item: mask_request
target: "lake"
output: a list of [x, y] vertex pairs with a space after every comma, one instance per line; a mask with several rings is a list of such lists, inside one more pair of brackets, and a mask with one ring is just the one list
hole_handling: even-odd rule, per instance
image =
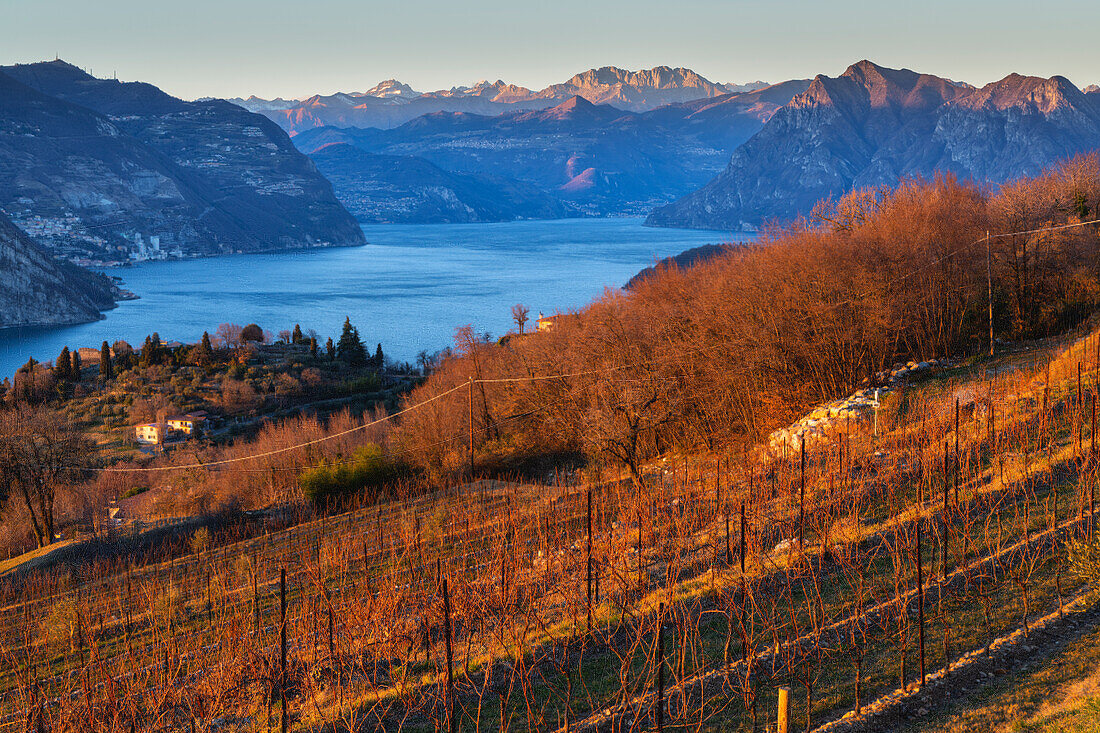
[[741, 239], [744, 235], [644, 227], [641, 219], [611, 218], [513, 222], [490, 224], [382, 225], [364, 227], [368, 246], [148, 263], [105, 271], [118, 276], [142, 299], [122, 302], [101, 321], [69, 327], [11, 329], [0, 331], [0, 377], [9, 376], [30, 357], [51, 362], [65, 345], [71, 349], [124, 339], [137, 347], [154, 330], [166, 341], [194, 342], [223, 322], [256, 323], [275, 334], [300, 322], [304, 332], [315, 328], [321, 339], [337, 337], [345, 317], [349, 315], [370, 350], [380, 341], [387, 356], [412, 362], [421, 350], [433, 352], [452, 344], [455, 327], [471, 323], [477, 331], [500, 335], [512, 328], [510, 306], [520, 302], [530, 307], [530, 328], [541, 311], [547, 313], [579, 307], [599, 296], [605, 286], [618, 287], [653, 261], [699, 245]]

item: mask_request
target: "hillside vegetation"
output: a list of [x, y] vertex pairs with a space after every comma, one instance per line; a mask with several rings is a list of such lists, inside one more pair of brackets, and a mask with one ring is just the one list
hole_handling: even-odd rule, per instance
[[[194, 457], [179, 454], [141, 467], [143, 480], [204, 486], [212, 497], [272, 496], [293, 507], [308, 491], [323, 510], [354, 491], [367, 506], [286, 527], [289, 511], [267, 513], [268, 533], [215, 547], [197, 531], [185, 556], [84, 579], [53, 570], [24, 583], [0, 618], [0, 724], [12, 729], [95, 730], [357, 730], [759, 730], [774, 719], [779, 688], [790, 689], [793, 721], [809, 730], [904, 730], [921, 710], [943, 713], [950, 692], [978, 697], [1052, 636], [1086, 636], [1097, 628], [1100, 541], [1095, 532], [1100, 333], [1087, 318], [1096, 309], [1100, 159], [1087, 156], [993, 192], [946, 178], [857, 193], [819, 207], [816, 218], [770, 232], [759, 246], [731, 251], [688, 269], [663, 268], [628, 294], [610, 293], [579, 312], [558, 316], [549, 330], [488, 343], [467, 326], [400, 412], [272, 422], [257, 438]], [[756, 440], [815, 405], [877, 380], [898, 359], [947, 355], [955, 366], [916, 370], [879, 405], [876, 420], [846, 419], [823, 441], [775, 454]], [[989, 307], [1000, 343], [989, 358]]]
[[[765, 232], [756, 246], [741, 247], [689, 268], [669, 267], [637, 284], [631, 293], [611, 292], [584, 309], [558, 318], [550, 331], [498, 345], [460, 337], [459, 348], [408, 401], [418, 403], [474, 379], [507, 379], [473, 389], [473, 426], [477, 451], [487, 464], [516, 462], [535, 452], [581, 452], [606, 463], [624, 465], [636, 474], [640, 463], [674, 447], [685, 450], [728, 448], [753, 441], [814, 403], [846, 395], [895, 362], [989, 351], [991, 306], [996, 335], [1010, 340], [1062, 332], [1090, 314], [1100, 298], [1100, 238], [1092, 221], [1100, 210], [1100, 158], [1093, 155], [1070, 160], [1039, 178], [1018, 180], [993, 192], [946, 177], [857, 192], [818, 205], [814, 218]], [[453, 470], [464, 465], [466, 445], [444, 439], [463, 434], [468, 426], [467, 394], [460, 393], [405, 418], [394, 440], [427, 470]], [[510, 382], [509, 378], [571, 375]], [[1001, 233], [1044, 229], [1010, 237]]]
[[881, 435], [856, 422], [834, 442], [804, 455], [772, 458], [756, 452], [671, 457], [645, 467], [638, 485], [607, 474], [545, 486], [482, 482], [409, 501], [384, 503], [210, 550], [197, 538], [189, 556], [23, 600], [4, 609], [0, 721], [12, 729], [41, 720], [51, 730], [206, 729], [263, 730], [285, 714], [290, 730], [444, 730], [451, 715], [461, 730], [605, 730], [654, 726], [659, 711], [669, 727], [750, 731], [774, 719], [776, 688], [791, 687], [794, 719], [808, 729], [839, 718], [848, 729], [887, 730], [905, 720], [912, 705], [935, 706], [946, 686], [1006, 665], [1058, 624], [1095, 625], [1096, 597], [1086, 585], [1095, 569], [1095, 411], [1100, 332], [936, 374], [907, 388], [880, 414]]

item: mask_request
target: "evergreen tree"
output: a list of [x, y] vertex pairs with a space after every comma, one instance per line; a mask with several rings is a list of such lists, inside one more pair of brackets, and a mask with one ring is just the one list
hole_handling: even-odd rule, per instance
[[147, 336], [142, 346], [140, 358], [140, 364], [143, 368], [162, 363], [163, 357], [163, 348], [158, 333], [154, 332], [151, 336]]
[[241, 330], [241, 337], [243, 341], [262, 343], [266, 340], [262, 329], [258, 324], [250, 323]]
[[152, 343], [152, 337], [147, 335], [140, 350], [139, 362], [140, 368], [145, 368], [153, 364], [153, 353], [154, 349]]
[[292, 334], [292, 343], [296, 345], [304, 342], [303, 334], [299, 324], [295, 324]]
[[70, 351], [66, 345], [62, 350], [56, 362], [54, 369], [55, 378], [60, 381], [65, 380], [69, 380], [71, 376], [71, 360]]
[[105, 382], [112, 379], [114, 375], [111, 353], [109, 345], [107, 341], [103, 341], [100, 350], [100, 367], [99, 371], [101, 379]]
[[70, 379], [74, 382], [81, 382], [81, 372], [82, 366], [78, 350], [71, 352], [71, 358]]
[[212, 363], [214, 359], [214, 355], [210, 337], [208, 332], [204, 331], [200, 345], [199, 352], [199, 362], [203, 365], [208, 365]]
[[309, 353], [312, 358], [316, 358], [318, 353], [318, 346], [316, 337], [311, 336], [309, 340]]
[[384, 356], [381, 345], [382, 344], [378, 343], [373, 359], [374, 365], [377, 369], [381, 369], [384, 365]]
[[13, 393], [17, 400], [22, 400], [31, 404], [39, 402], [43, 396], [40, 392], [36, 372], [39, 363], [31, 357], [25, 364], [16, 371], [13, 388]]
[[328, 337], [326, 344], [326, 355], [329, 361], [335, 360], [336, 356], [336, 351], [334, 343], [331, 337]]
[[358, 330], [349, 322], [351, 318], [347, 317], [337, 345], [337, 354], [339, 359], [352, 366], [363, 366], [367, 360], [366, 352], [359, 335]]

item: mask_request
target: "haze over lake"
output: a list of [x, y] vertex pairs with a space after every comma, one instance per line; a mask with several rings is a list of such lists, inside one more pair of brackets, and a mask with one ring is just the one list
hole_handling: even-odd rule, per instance
[[321, 337], [336, 337], [346, 315], [350, 316], [370, 350], [380, 341], [387, 356], [412, 362], [420, 350], [435, 351], [451, 344], [455, 327], [466, 324], [498, 336], [514, 328], [509, 308], [519, 301], [530, 307], [531, 327], [538, 314], [582, 306], [601, 294], [604, 286], [618, 287], [640, 270], [659, 259], [702, 244], [719, 243], [742, 237], [718, 232], [648, 228], [639, 219], [613, 218], [453, 225], [382, 225], [365, 227], [368, 246], [148, 263], [106, 272], [119, 276], [142, 299], [120, 303], [103, 321], [69, 327], [0, 330], [0, 377], [9, 376], [30, 357], [43, 361], [53, 360], [63, 347], [95, 346], [122, 338], [137, 347], [154, 330], [165, 340], [193, 342], [222, 322], [257, 323], [274, 334], [299, 322], [304, 330], [315, 329]]

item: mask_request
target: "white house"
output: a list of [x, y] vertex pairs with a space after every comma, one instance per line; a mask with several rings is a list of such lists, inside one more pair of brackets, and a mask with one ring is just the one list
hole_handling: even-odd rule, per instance
[[157, 445], [163, 442], [167, 432], [167, 425], [160, 423], [147, 423], [135, 426], [135, 437], [138, 443], [150, 445]]

